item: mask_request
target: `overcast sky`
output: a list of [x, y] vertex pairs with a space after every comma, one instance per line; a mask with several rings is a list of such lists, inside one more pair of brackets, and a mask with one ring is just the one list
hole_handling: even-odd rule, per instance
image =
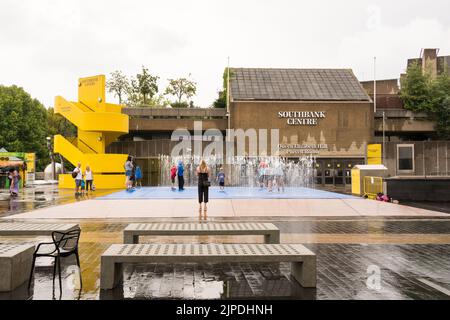
[[[115, 70], [121, 70], [128, 75], [135, 75], [143, 64], [160, 77], [160, 92], [165, 87], [167, 78], [191, 76], [198, 84], [198, 93], [194, 100], [196, 105], [206, 107], [212, 103], [222, 85], [222, 73], [229, 55], [231, 67], [347, 68], [351, 68], [360, 80], [373, 79], [373, 57], [377, 56], [378, 78], [396, 78], [404, 71], [407, 58], [419, 56], [421, 48], [430, 47], [440, 48], [440, 55], [450, 55], [450, 0], [374, 1], [361, 0], [329, 1], [250, 0], [204, 1], [197, 0], [145, 1], [84, 1], [0, 0], [0, 84], [7, 85], [15, 84], [22, 87], [48, 107], [53, 105], [54, 96], [59, 95], [76, 101], [78, 78], [98, 74], [108, 75]], [[108, 101], [117, 102], [116, 98], [109, 94]]]

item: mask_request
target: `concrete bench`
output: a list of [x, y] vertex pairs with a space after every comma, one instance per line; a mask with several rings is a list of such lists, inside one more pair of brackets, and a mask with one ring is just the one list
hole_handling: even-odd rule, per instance
[[298, 244], [112, 244], [101, 256], [100, 289], [112, 289], [121, 281], [123, 274], [122, 264], [127, 263], [229, 263], [235, 262], [254, 263], [285, 262], [291, 262], [291, 272], [296, 280], [304, 287], [316, 287], [316, 257], [314, 253], [302, 245]]
[[31, 244], [0, 244], [0, 292], [12, 291], [28, 280], [32, 265], [33, 254], [35, 247]]
[[139, 236], [163, 236], [186, 235], [194, 236], [207, 235], [264, 235], [265, 243], [280, 243], [280, 231], [273, 223], [131, 223], [123, 230], [124, 244], [135, 244], [139, 243]]
[[74, 229], [79, 228], [79, 224], [71, 224], [49, 223], [0, 223], [0, 236], [51, 236], [53, 231], [63, 232], [64, 233]]

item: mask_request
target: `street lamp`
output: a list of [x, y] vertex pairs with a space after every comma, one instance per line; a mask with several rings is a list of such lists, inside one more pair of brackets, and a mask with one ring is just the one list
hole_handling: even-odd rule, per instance
[[383, 165], [387, 165], [385, 163], [385, 113], [383, 110], [382, 115], [382, 148], [382, 155]]
[[51, 137], [46, 137], [47, 143], [47, 147], [49, 151], [49, 155], [51, 160], [52, 168], [52, 180], [56, 180], [56, 166], [54, 158], [53, 148], [51, 140]]

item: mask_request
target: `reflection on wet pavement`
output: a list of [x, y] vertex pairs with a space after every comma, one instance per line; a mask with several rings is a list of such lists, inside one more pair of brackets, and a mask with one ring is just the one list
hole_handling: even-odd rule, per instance
[[92, 192], [89, 194], [75, 197], [73, 190], [59, 189], [54, 185], [43, 185], [39, 186], [21, 189], [18, 198], [11, 198], [8, 191], [4, 189], [0, 189], [0, 217], [4, 217], [15, 214], [52, 206], [64, 204], [90, 199], [94, 199], [95, 197], [104, 196], [117, 190], [104, 190]]
[[[441, 287], [450, 289], [450, 269], [448, 263], [450, 248], [449, 242], [441, 244], [413, 244], [313, 243], [305, 245], [317, 254], [318, 268], [318, 284], [316, 289], [303, 289], [290, 275], [288, 263], [272, 264], [250, 264], [246, 263], [220, 264], [149, 264], [125, 265], [123, 285], [113, 290], [99, 291], [99, 275], [100, 255], [110, 244], [120, 242], [125, 223], [99, 223], [81, 222], [83, 233], [80, 243], [80, 248], [83, 282], [83, 288], [81, 294], [70, 285], [71, 269], [76, 262], [70, 257], [63, 261], [63, 290], [62, 299], [232, 299], [250, 298], [271, 299], [445, 299], [450, 297], [422, 282], [418, 279], [426, 279]], [[0, 294], [0, 299], [18, 298], [23, 299], [52, 299], [52, 261], [43, 261], [36, 269], [33, 292], [30, 296], [22, 287], [12, 293]], [[152, 243], [157, 242], [203, 242], [261, 242], [260, 237], [245, 237], [237, 239], [232, 237], [142, 237], [142, 242]], [[372, 264], [380, 268], [381, 284], [380, 290], [369, 289], [366, 283], [368, 276], [367, 270]], [[0, 242], [18, 241], [16, 239], [3, 237]], [[439, 221], [448, 227], [450, 220]], [[296, 222], [292, 226], [300, 226], [303, 222]], [[290, 233], [290, 237], [294, 237], [303, 235]], [[56, 285], [56, 297], [58, 300], [58, 285]], [[36, 242], [44, 240], [41, 236]], [[31, 240], [24, 238], [21, 242]], [[429, 221], [421, 221], [426, 225]]]
[[[215, 264], [141, 264], [124, 266], [124, 283], [114, 290], [100, 291], [99, 282], [100, 256], [110, 244], [122, 242], [122, 231], [129, 221], [117, 219], [99, 220], [89, 219], [69, 222], [79, 223], [81, 227], [80, 251], [83, 285], [81, 292], [74, 283], [74, 269], [75, 261], [73, 257], [62, 260], [62, 281], [63, 291], [60, 298], [58, 282], [54, 291], [52, 283], [53, 259], [38, 259], [32, 290], [28, 292], [26, 283], [12, 292], [0, 293], [0, 299], [83, 299], [259, 299], [450, 299], [447, 294], [450, 289], [450, 219], [444, 218], [322, 218], [292, 218], [286, 219], [271, 219], [282, 231], [282, 243], [303, 243], [317, 254], [318, 270], [317, 289], [304, 289], [291, 277], [289, 263], [269, 264], [229, 263]], [[26, 211], [45, 206], [76, 201], [72, 193], [58, 192], [49, 188], [43, 188], [23, 195], [12, 210]], [[149, 243], [165, 242], [172, 243], [205, 243], [209, 242], [228, 243], [261, 243], [263, 238], [254, 236], [230, 237], [187, 236], [183, 237], [142, 237], [140, 242]], [[0, 237], [0, 243], [19, 242], [35, 243], [49, 241], [49, 237]], [[379, 289], [368, 286], [371, 266], [380, 270], [380, 285]], [[0, 203], [0, 215], [7, 216], [11, 214], [11, 207], [3, 199]]]

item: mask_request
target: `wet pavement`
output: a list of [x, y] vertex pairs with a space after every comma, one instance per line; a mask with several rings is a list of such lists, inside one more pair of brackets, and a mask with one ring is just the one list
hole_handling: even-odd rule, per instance
[[[303, 243], [317, 254], [318, 274], [317, 289], [304, 289], [289, 275], [290, 264], [255, 264], [241, 263], [225, 264], [142, 264], [125, 266], [123, 284], [114, 290], [100, 291], [99, 286], [100, 255], [110, 244], [122, 242], [122, 231], [128, 222], [146, 221], [150, 219], [68, 219], [55, 221], [75, 222], [81, 225], [80, 253], [83, 285], [80, 292], [74, 258], [63, 259], [63, 291], [60, 297], [57, 284], [54, 292], [52, 284], [52, 260], [40, 259], [36, 268], [32, 290], [28, 292], [26, 284], [12, 292], [0, 294], [0, 299], [207, 299], [439, 299], [450, 299], [450, 217], [420, 217], [325, 217], [321, 218], [289, 217], [269, 217], [213, 218], [214, 221], [270, 221], [281, 229], [281, 243]], [[19, 210], [26, 211], [51, 205], [76, 201], [72, 192], [60, 192], [50, 187], [36, 190], [20, 197], [18, 206], [11, 208], [8, 200], [0, 200], [0, 216], [7, 217]], [[141, 242], [148, 243], [164, 242], [169, 243], [261, 243], [263, 238], [252, 236], [219, 236], [215, 237], [199, 236], [180, 237], [142, 237]], [[49, 237], [0, 237], [0, 243], [21, 242], [35, 243], [49, 240]], [[193, 221], [192, 219], [160, 218], [157, 221]], [[31, 220], [35, 222], [48, 222], [56, 220]]]
[[83, 195], [75, 197], [74, 191], [72, 190], [63, 189], [59, 190], [56, 185], [41, 185], [35, 187], [25, 188], [21, 190], [19, 196], [16, 198], [11, 198], [8, 191], [4, 189], [0, 189], [0, 218], [16, 214], [53, 206], [91, 199], [95, 199], [97, 197], [106, 196], [106, 195], [116, 191], [117, 190], [104, 190], [92, 192], [91, 194]]

